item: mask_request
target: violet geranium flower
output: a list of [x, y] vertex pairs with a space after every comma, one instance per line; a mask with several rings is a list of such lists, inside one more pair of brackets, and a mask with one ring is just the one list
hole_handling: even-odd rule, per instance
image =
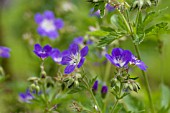
[[111, 12], [115, 10], [115, 7], [108, 3], [105, 8], [107, 9], [107, 11]]
[[67, 66], [64, 71], [65, 74], [69, 74], [74, 71], [74, 70], [76, 67], [79, 68], [84, 64], [85, 58], [85, 57], [88, 53], [88, 46], [85, 46], [83, 49], [79, 50], [79, 46], [77, 44], [73, 43], [72, 45], [71, 43], [69, 50], [68, 49], [69, 53], [69, 54], [63, 57], [61, 63], [63, 65], [67, 65]]
[[84, 38], [80, 36], [81, 37], [74, 38], [73, 43], [82, 45], [84, 42]]
[[40, 44], [35, 44], [34, 47], [34, 51], [33, 51], [36, 55], [42, 59], [44, 59], [50, 56], [50, 55], [52, 51], [52, 47], [50, 45], [46, 45], [43, 47], [42, 48]]
[[10, 49], [6, 47], [2, 46], [0, 46], [0, 57], [5, 58], [9, 58], [10, 56], [10, 52], [9, 54], [10, 50]]
[[70, 51], [66, 50], [62, 52], [59, 52], [61, 51], [56, 48], [54, 49], [53, 50], [50, 56], [51, 56], [52, 59], [57, 63], [61, 64], [62, 58], [63, 57], [69, 54], [69, 52]]
[[124, 50], [120, 48], [114, 48], [112, 51], [112, 55], [107, 54], [105, 55], [108, 60], [114, 65], [117, 67], [121, 68], [125, 68], [129, 65], [127, 64], [132, 64], [137, 66], [142, 70], [146, 71], [147, 67], [144, 62], [141, 62], [143, 61], [137, 59], [129, 50]]
[[28, 89], [27, 90], [25, 93], [20, 93], [19, 96], [19, 100], [22, 102], [31, 103], [31, 99], [32, 101], [34, 98], [34, 97]]
[[58, 31], [56, 31], [62, 28], [63, 28], [64, 24], [63, 20], [59, 18], [55, 18], [55, 17], [52, 11], [45, 11], [43, 15], [39, 13], [38, 12], [35, 16], [35, 22], [39, 25], [37, 29], [37, 31], [39, 34], [39, 35], [43, 36], [47, 36], [52, 39], [54, 39], [58, 37]]
[[124, 50], [120, 48], [114, 48], [112, 51], [112, 55], [107, 54], [105, 55], [108, 60], [114, 65], [117, 67], [122, 68], [122, 67], [126, 67], [131, 60], [132, 58], [131, 59], [132, 53], [128, 50]]

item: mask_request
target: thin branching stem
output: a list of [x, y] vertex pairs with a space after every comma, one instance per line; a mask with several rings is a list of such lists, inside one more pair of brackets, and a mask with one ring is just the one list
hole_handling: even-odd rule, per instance
[[[151, 106], [152, 113], [154, 113], [154, 108], [152, 100], [151, 92], [149, 84], [148, 79], [145, 72], [142, 70], [141, 69], [142, 73], [142, 74], [144, 78], [146, 88], [148, 97], [150, 104], [150, 108]], [[118, 10], [118, 11], [120, 14], [125, 23], [125, 25], [126, 25], [131, 36], [133, 42], [135, 40], [134, 35], [134, 31], [133, 33], [132, 27], [129, 21], [129, 17], [127, 14], [128, 18], [127, 16], [128, 20], [128, 22], [126, 19], [124, 15]], [[135, 50], [137, 54], [138, 59], [141, 60], [141, 56], [139, 50], [138, 45], [137, 45], [134, 43], [133, 43]], [[137, 14], [138, 16], [140, 12], [141, 14], [140, 10], [138, 10], [138, 14]]]
[[[86, 75], [84, 75], [84, 79], [83, 77], [82, 81], [86, 86], [86, 87], [90, 94], [92, 98], [95, 103], [95, 105], [96, 105], [99, 112], [100, 113], [102, 113], [102, 111], [98, 103], [98, 102], [95, 97], [92, 91], [92, 89], [87, 82], [88, 78], [87, 79]], [[83, 74], [85, 74], [85, 72], [83, 67], [82, 66]]]

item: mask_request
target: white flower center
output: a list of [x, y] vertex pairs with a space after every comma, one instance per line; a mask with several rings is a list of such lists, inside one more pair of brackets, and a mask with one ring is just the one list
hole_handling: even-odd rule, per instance
[[54, 58], [54, 61], [57, 62], [61, 62], [62, 61], [62, 57], [57, 57], [59, 58]]
[[122, 67], [123, 67], [125, 63], [121, 58], [116, 58], [112, 61], [116, 64], [119, 64], [121, 68]]
[[75, 55], [73, 54], [72, 53], [71, 58], [72, 60], [70, 62], [71, 65], [77, 65], [80, 61], [80, 54], [76, 53]]
[[56, 29], [53, 21], [51, 20], [44, 19], [41, 24], [40, 26], [47, 32], [52, 31], [54, 31]]

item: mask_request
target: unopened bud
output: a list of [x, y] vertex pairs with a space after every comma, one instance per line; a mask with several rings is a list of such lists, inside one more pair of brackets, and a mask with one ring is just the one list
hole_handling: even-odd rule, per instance
[[102, 98], [105, 98], [108, 91], [108, 87], [104, 85], [103, 87], [102, 85], [101, 94]]
[[98, 80], [96, 80], [92, 88], [92, 90], [95, 96], [96, 92], [97, 94], [98, 86]]
[[78, 87], [79, 86], [79, 82], [76, 80], [74, 83], [75, 87]]

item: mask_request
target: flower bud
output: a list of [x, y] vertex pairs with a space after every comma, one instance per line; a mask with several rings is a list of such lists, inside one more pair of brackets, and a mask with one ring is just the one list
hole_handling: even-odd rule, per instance
[[98, 80], [96, 80], [92, 88], [92, 90], [95, 96], [96, 92], [97, 94], [98, 86]]
[[79, 86], [79, 82], [76, 80], [74, 83], [75, 87], [78, 87]]
[[118, 80], [116, 79], [118, 78], [113, 78], [111, 81], [111, 87], [114, 87], [116, 84]]
[[72, 78], [71, 77], [67, 83], [67, 87], [70, 88], [74, 85], [74, 79]]
[[30, 85], [30, 90], [31, 92], [35, 90], [36, 89], [36, 85], [34, 83]]
[[43, 71], [41, 73], [41, 78], [45, 78], [46, 77], [46, 73], [47, 72]]
[[37, 95], [40, 91], [40, 87], [37, 85], [36, 84], [35, 88]]
[[103, 87], [102, 85], [101, 94], [102, 98], [105, 98], [108, 91], [108, 88], [105, 84]]

